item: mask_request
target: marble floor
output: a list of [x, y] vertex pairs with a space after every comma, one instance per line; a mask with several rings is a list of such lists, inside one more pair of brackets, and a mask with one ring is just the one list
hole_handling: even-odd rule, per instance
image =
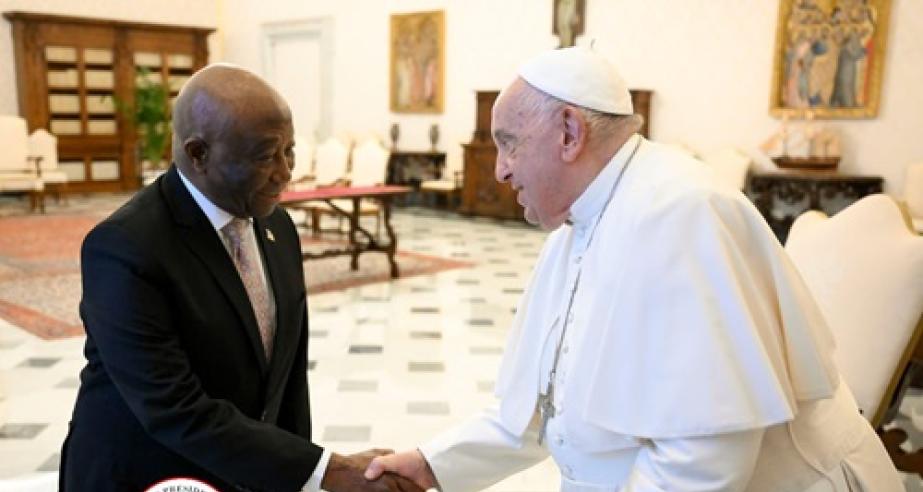
[[[493, 402], [493, 385], [509, 323], [546, 234], [524, 224], [465, 218], [426, 210], [406, 209], [395, 214], [395, 224], [400, 240], [400, 249], [474, 262], [475, 266], [317, 295], [309, 297], [311, 328], [308, 373], [316, 441], [338, 452], [348, 453], [374, 447], [409, 448]], [[78, 373], [83, 364], [82, 338], [44, 342], [0, 319], [0, 491], [55, 491], [59, 452], [76, 393]], [[491, 491], [538, 492], [558, 490], [558, 473], [552, 462], [548, 460], [493, 487]], [[901, 418], [912, 419], [918, 405], [923, 416], [923, 396], [909, 397]], [[923, 492], [918, 478], [908, 478], [908, 491]]]

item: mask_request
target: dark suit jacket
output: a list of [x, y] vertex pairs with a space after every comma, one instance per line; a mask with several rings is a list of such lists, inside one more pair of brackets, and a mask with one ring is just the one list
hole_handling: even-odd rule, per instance
[[277, 309], [277, 327], [271, 361], [265, 359], [255, 317], [242, 282], [220, 238], [173, 168], [88, 233], [81, 250], [83, 295], [79, 310], [87, 331], [86, 360], [69, 433], [62, 450], [61, 489], [68, 491], [139, 491], [170, 476], [202, 479], [223, 491], [240, 489], [293, 492], [301, 489], [318, 462], [323, 450], [312, 443], [307, 383], [307, 312], [300, 243], [291, 219], [278, 207], [268, 218], [255, 220], [255, 231], [270, 278]]

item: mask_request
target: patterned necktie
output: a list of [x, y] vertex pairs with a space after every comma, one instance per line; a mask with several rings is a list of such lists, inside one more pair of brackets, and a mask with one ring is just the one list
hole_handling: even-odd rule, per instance
[[248, 232], [252, 230], [250, 222], [244, 219], [235, 218], [222, 228], [222, 232], [227, 240], [231, 255], [247, 293], [257, 321], [266, 356], [268, 361], [272, 353], [272, 347], [274, 327], [270, 305], [269, 294], [264, 273], [258, 260], [259, 251], [254, 241], [248, 237]]

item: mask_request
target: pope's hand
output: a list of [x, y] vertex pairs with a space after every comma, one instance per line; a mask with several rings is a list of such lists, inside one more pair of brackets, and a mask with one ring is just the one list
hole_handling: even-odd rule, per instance
[[394, 473], [413, 481], [416, 485], [425, 490], [433, 488], [437, 486], [436, 480], [431, 468], [419, 450], [411, 450], [400, 453], [374, 457], [365, 473], [365, 479], [374, 480], [386, 472]]
[[364, 452], [346, 456], [333, 453], [330, 458], [321, 486], [324, 491], [336, 492], [423, 492], [410, 479], [398, 476], [394, 474], [376, 475], [377, 480], [371, 481], [364, 478], [363, 473], [370, 465], [372, 458], [393, 453], [390, 449], [372, 449]]

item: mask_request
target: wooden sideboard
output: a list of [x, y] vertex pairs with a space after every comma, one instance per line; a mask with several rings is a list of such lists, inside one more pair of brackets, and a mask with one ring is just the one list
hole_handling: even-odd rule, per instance
[[[853, 202], [867, 195], [882, 192], [883, 178], [879, 176], [850, 175], [835, 172], [813, 171], [752, 172], [748, 179], [746, 192], [767, 221], [779, 240], [784, 244], [791, 226], [798, 215], [808, 210], [818, 210], [831, 215]], [[784, 210], [778, 205], [787, 204]]]
[[446, 156], [445, 152], [427, 151], [392, 151], [388, 160], [386, 184], [408, 186], [414, 190], [410, 195], [395, 197], [396, 205], [420, 204], [419, 190], [421, 182], [429, 180], [436, 180], [441, 179], [446, 164]]
[[[497, 156], [497, 151], [492, 138], [490, 129], [493, 104], [499, 91], [478, 91], [476, 95], [477, 106], [475, 131], [471, 142], [463, 145], [464, 159], [462, 201], [459, 211], [466, 214], [485, 216], [504, 219], [523, 219], [523, 209], [516, 200], [516, 194], [508, 184], [496, 182], [494, 170]], [[639, 132], [646, 137], [649, 137], [650, 106], [652, 91], [644, 90], [630, 90], [635, 111], [644, 118], [644, 124]]]

